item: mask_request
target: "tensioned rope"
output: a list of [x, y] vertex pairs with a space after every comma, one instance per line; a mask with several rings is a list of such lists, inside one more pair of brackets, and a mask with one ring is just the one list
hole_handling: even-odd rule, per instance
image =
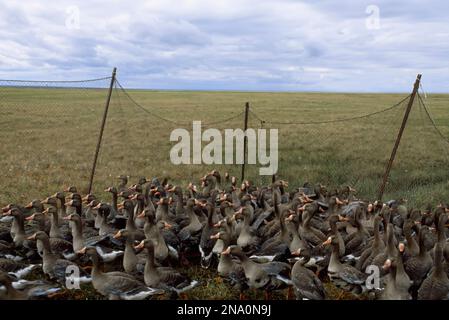
[[[192, 124], [188, 122], [184, 122], [176, 121], [169, 119], [163, 117], [156, 114], [144, 107], [136, 101], [131, 96], [120, 83], [117, 79], [116, 82], [125, 95], [129, 98], [132, 103], [143, 111], [163, 121], [169, 122], [176, 125], [190, 125]], [[202, 122], [202, 125], [207, 126], [218, 124], [230, 121], [243, 115], [244, 111], [241, 112], [236, 114], [228, 118], [227, 118], [220, 120], [209, 122]]]
[[73, 83], [92, 82], [106, 80], [111, 79], [111, 76], [107, 77], [99, 78], [92, 79], [82, 80], [34, 80], [16, 80], [0, 79], [0, 82], [8, 82], [27, 83]]
[[437, 126], [431, 115], [420, 94], [418, 92], [418, 100], [420, 104], [423, 108], [433, 127], [436, 131], [441, 137], [444, 140], [448, 143], [449, 143], [449, 138], [445, 136]]
[[323, 124], [328, 123], [341, 122], [355, 120], [372, 116], [381, 113], [391, 110], [399, 106], [400, 105], [410, 97], [410, 95], [408, 95], [397, 103], [388, 108], [384, 109], [371, 113], [353, 117], [336, 119], [328, 120], [317, 121], [299, 122], [289, 122], [269, 121], [263, 120], [256, 114], [252, 111], [250, 111], [258, 120], [266, 124], [286, 125], [293, 124], [303, 125], [314, 124]]

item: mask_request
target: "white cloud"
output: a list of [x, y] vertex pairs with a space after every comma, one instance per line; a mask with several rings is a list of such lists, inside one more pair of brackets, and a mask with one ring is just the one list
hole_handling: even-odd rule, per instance
[[[113, 66], [118, 66], [120, 82], [131, 87], [205, 89], [368, 91], [409, 91], [416, 73], [421, 72], [428, 91], [448, 91], [449, 79], [447, 75], [449, 46], [449, 29], [445, 14], [447, 6], [443, 0], [425, 4], [418, 1], [376, 1], [380, 11], [380, 29], [371, 30], [366, 28], [366, 8], [372, 1], [353, 1], [235, 0], [204, 1], [200, 0], [132, 1], [60, 1], [50, 4], [46, 1], [19, 2], [8, 0], [0, 0], [0, 78], [64, 79], [97, 77], [109, 74]], [[80, 29], [66, 28], [67, 7], [78, 6]]]

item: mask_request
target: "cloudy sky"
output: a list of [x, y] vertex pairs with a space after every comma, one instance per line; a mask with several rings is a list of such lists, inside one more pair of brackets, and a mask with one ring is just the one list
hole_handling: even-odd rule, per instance
[[18, 1], [0, 0], [0, 78], [25, 79], [78, 79], [93, 78], [109, 75], [113, 66], [118, 67], [118, 77], [124, 86], [159, 89], [265, 90], [282, 91], [404, 92], [410, 90], [417, 73], [422, 71], [424, 89], [429, 92], [449, 92], [449, 4], [445, 1], [390, 1], [354, 1], [236, 0], [214, 0], [84, 1]]

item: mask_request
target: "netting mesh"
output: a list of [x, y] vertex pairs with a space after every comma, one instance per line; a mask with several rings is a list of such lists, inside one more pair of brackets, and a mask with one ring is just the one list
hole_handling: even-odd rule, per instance
[[[255, 129], [279, 129], [279, 165], [278, 176], [290, 182], [292, 186], [300, 186], [306, 182], [326, 184], [330, 188], [350, 185], [356, 188], [360, 197], [375, 200], [410, 96], [400, 95], [290, 94], [282, 93], [200, 92], [127, 90], [116, 80], [114, 86], [92, 191], [101, 196], [103, 188], [117, 183], [116, 175], [128, 174], [133, 182], [141, 176], [167, 178], [184, 186], [191, 182], [197, 183], [204, 173], [215, 169], [237, 177], [241, 176], [241, 166], [233, 164], [211, 165], [200, 164], [174, 165], [170, 160], [170, 151], [174, 144], [169, 138], [174, 129], [185, 128], [192, 137], [192, 121], [201, 119], [203, 131], [209, 128], [218, 129], [224, 138], [224, 129], [244, 128], [244, 102], [251, 101], [247, 127]], [[0, 182], [0, 202], [21, 202], [53, 193], [64, 186], [75, 185], [83, 192], [87, 192], [91, 167], [111, 77], [77, 82], [44, 82], [0, 81], [0, 130], [2, 178]], [[409, 117], [384, 194], [384, 199], [405, 197], [414, 205], [423, 205], [429, 202], [445, 201], [449, 195], [449, 167], [448, 140], [449, 134], [445, 95], [432, 95], [431, 99], [417, 95]], [[269, 184], [272, 176], [259, 176], [260, 165], [247, 165], [245, 177], [257, 184]]]
[[86, 188], [102, 115], [104, 108], [110, 77], [85, 81], [54, 82], [50, 81], [20, 81], [0, 80], [0, 140], [1, 150], [0, 165], [2, 172], [0, 184], [0, 203], [28, 201], [32, 198], [39, 198], [46, 194], [50, 194], [68, 185], [77, 185], [81, 190]]

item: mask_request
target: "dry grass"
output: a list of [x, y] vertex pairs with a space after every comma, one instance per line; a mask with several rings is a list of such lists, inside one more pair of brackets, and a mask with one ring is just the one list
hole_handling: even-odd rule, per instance
[[[0, 88], [0, 130], [2, 178], [0, 182], [0, 203], [29, 201], [34, 198], [42, 198], [68, 185], [74, 185], [86, 192], [106, 91], [91, 89], [36, 89]], [[350, 183], [355, 186], [362, 197], [374, 199], [406, 106], [404, 104], [392, 110], [372, 117], [352, 121], [311, 125], [270, 125], [279, 129], [279, 175], [296, 187], [306, 181], [321, 182], [334, 186]], [[262, 93], [242, 92], [212, 92], [152, 91], [137, 90], [129, 92], [135, 99], [155, 114], [169, 119], [191, 123], [192, 120], [212, 121], [226, 118], [242, 112], [245, 100], [250, 102], [252, 110], [265, 120], [276, 121], [311, 121], [337, 119], [366, 114], [386, 108], [404, 98], [403, 94]], [[114, 91], [96, 175], [94, 192], [102, 196], [106, 196], [102, 191], [105, 187], [116, 183], [115, 175], [128, 173], [134, 181], [139, 176], [166, 176], [176, 183], [184, 185], [191, 181], [196, 182], [205, 171], [214, 168], [240, 176], [240, 166], [232, 165], [173, 165], [169, 160], [169, 150], [173, 144], [169, 140], [170, 131], [178, 126], [144, 112], [130, 102], [122, 92]], [[413, 205], [423, 206], [428, 202], [447, 200], [449, 183], [447, 144], [431, 129], [424, 113], [415, 105], [402, 141], [385, 198], [406, 196]], [[429, 99], [431, 109], [438, 126], [449, 136], [447, 107], [448, 95], [432, 95]], [[257, 165], [250, 165], [247, 170], [247, 177], [258, 183], [269, 183], [270, 177], [259, 177]], [[218, 129], [243, 127], [243, 119], [239, 118], [217, 125]], [[262, 124], [250, 114], [250, 127], [259, 128]]]

